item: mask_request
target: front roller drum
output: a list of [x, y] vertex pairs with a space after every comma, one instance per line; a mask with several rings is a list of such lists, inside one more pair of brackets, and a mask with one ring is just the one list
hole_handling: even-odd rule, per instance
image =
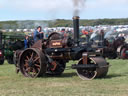
[[[91, 65], [96, 64], [97, 67], [85, 68], [78, 68], [77, 70], [77, 74], [81, 79], [86, 80], [91, 80], [95, 78], [99, 78], [104, 77], [106, 76], [108, 71], [108, 67], [109, 67], [107, 62], [106, 61], [103, 57], [92, 57], [88, 58], [88, 65], [91, 64]], [[81, 58], [78, 63], [78, 65], [83, 64], [83, 59]]]
[[27, 49], [21, 54], [19, 62], [19, 65], [21, 73], [26, 77], [32, 77], [33, 78], [41, 76], [45, 74], [46, 70], [46, 60], [44, 55], [42, 51], [37, 48], [29, 48]]

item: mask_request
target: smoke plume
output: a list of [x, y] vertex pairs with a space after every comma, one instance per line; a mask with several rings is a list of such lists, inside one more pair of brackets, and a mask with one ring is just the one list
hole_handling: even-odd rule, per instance
[[80, 12], [80, 11], [84, 9], [86, 0], [72, 0], [74, 5], [74, 10], [73, 15], [75, 16], [79, 16]]

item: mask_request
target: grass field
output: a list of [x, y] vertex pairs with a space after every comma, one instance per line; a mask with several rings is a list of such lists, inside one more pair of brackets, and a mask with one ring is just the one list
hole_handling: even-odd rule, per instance
[[0, 96], [128, 96], [128, 60], [121, 60], [117, 59], [115, 60], [106, 60], [112, 65], [109, 69], [108, 75], [104, 78], [100, 79], [96, 79], [89, 81], [84, 81], [79, 78], [76, 74], [75, 70], [74, 70], [70, 68], [71, 64], [71, 62], [67, 64], [67, 68], [66, 68], [64, 73], [59, 77], [51, 77], [33, 78], [35, 79], [30, 78], [26, 78], [21, 75], [23, 74], [16, 74], [14, 65], [9, 65], [6, 61], [5, 64], [0, 66]]

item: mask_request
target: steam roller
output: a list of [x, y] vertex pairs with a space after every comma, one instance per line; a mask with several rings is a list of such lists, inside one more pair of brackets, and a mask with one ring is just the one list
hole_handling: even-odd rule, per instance
[[26, 77], [33, 77], [31, 78], [39, 77], [45, 75], [60, 75], [64, 72], [66, 65], [66, 63], [70, 61], [71, 60], [78, 60], [78, 64], [73, 64], [71, 67], [76, 70], [79, 77], [84, 80], [92, 80], [93, 78], [100, 77], [104, 77], [106, 76], [108, 71], [109, 65], [106, 61], [101, 55], [101, 54], [96, 52], [96, 49], [95, 49], [88, 45], [80, 45], [79, 34], [79, 18], [80, 17], [77, 16], [73, 17], [74, 35], [73, 39], [72, 37], [63, 36], [62, 34], [54, 32], [50, 34], [48, 38], [47, 39], [43, 39], [38, 41], [30, 48], [24, 49], [26, 50], [21, 50], [17, 52], [16, 53], [14, 61], [16, 61], [16, 68]]

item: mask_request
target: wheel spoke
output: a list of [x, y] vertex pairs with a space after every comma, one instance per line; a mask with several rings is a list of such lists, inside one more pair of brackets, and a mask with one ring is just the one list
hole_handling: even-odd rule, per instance
[[28, 63], [26, 63], [23, 65], [27, 68], [29, 66]]
[[33, 73], [37, 73], [34, 67], [33, 69]]
[[31, 68], [29, 66], [26, 70], [26, 72], [28, 72], [29, 73]]
[[35, 62], [40, 59], [39, 58], [38, 56], [35, 60], [32, 60]]
[[38, 72], [40, 72], [40, 68], [37, 68]]
[[40, 65], [36, 64], [34, 65], [39, 68], [40, 68]]
[[26, 56], [27, 60], [29, 60], [29, 58], [30, 57]]
[[31, 60], [33, 57], [33, 51], [30, 57]]
[[32, 76], [35, 76], [37, 72], [36, 71], [34, 67], [32, 70]]
[[25, 58], [25, 62], [28, 62], [27, 58], [26, 60]]

